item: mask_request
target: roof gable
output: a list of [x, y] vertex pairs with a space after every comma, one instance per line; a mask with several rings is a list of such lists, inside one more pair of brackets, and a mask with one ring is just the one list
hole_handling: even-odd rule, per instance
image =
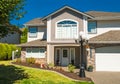
[[45, 20], [51, 16], [67, 8], [68, 9], [69, 9], [83, 15], [90, 18], [93, 18], [91, 15], [81, 12], [75, 9], [68, 6], [65, 6], [56, 11], [42, 18], [44, 19], [41, 20]]

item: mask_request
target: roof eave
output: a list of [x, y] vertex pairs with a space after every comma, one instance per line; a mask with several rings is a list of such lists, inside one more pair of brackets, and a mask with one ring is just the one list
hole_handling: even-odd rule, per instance
[[56, 11], [42, 18], [42, 20], [46, 20], [46, 19], [60, 11], [61, 11], [66, 8], [67, 8], [79, 13], [92, 19], [93, 17], [94, 19], [94, 17], [85, 13], [79, 11], [68, 6], [65, 6]]
[[44, 24], [24, 24], [25, 27], [30, 26], [47, 26]]
[[120, 44], [120, 41], [89, 41], [89, 44]]

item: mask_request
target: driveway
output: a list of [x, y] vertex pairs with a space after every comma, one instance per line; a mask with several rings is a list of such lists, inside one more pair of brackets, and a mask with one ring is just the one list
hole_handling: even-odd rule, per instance
[[95, 84], [120, 84], [120, 72], [86, 72], [86, 76], [92, 78], [92, 80], [93, 80]]

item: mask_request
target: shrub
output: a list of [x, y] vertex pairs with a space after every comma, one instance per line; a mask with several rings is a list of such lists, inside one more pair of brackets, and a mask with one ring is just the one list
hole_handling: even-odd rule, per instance
[[93, 66], [91, 65], [88, 66], [88, 71], [92, 72], [93, 70]]
[[72, 73], [74, 72], [75, 66], [71, 64], [69, 64], [68, 67], [68, 71]]
[[8, 44], [0, 44], [0, 60], [3, 60], [7, 59], [7, 50], [8, 52], [6, 45]]
[[54, 68], [54, 64], [52, 63], [50, 63], [48, 64], [49, 68]]
[[21, 58], [17, 58], [16, 61], [16, 63], [21, 63]]
[[15, 45], [9, 44], [11, 45], [8, 44], [0, 43], [0, 60], [10, 60], [12, 57], [12, 51], [14, 51], [18, 49]]
[[26, 62], [29, 64], [34, 64], [35, 63], [35, 59], [33, 58], [26, 58]]

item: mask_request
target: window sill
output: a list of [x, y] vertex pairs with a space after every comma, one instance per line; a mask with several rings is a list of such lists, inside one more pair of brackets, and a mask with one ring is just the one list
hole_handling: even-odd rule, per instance
[[88, 34], [97, 34], [97, 32], [93, 33], [92, 32], [88, 32]]

